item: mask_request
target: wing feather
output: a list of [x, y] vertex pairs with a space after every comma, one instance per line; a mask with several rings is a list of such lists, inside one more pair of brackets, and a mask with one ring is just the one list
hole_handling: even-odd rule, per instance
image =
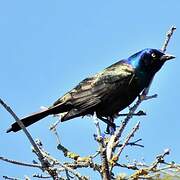
[[95, 107], [100, 103], [102, 102], [104, 97], [107, 97], [111, 95], [117, 86], [118, 83], [124, 82], [124, 79], [131, 79], [132, 76], [134, 72], [134, 69], [129, 65], [122, 62], [124, 61], [120, 61], [120, 62], [113, 65], [107, 68], [103, 71], [91, 77], [85, 79], [79, 83], [79, 85], [59, 99], [54, 103], [54, 107], [58, 104], [67, 103], [72, 105], [72, 109], [66, 113], [64, 117], [63, 116], [62, 121], [85, 114], [90, 113], [93, 109]]

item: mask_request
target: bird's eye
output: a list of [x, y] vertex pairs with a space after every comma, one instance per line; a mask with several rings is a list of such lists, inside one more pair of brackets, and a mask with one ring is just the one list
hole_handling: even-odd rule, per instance
[[153, 53], [150, 55], [154, 58], [156, 58], [156, 54], [154, 53]]

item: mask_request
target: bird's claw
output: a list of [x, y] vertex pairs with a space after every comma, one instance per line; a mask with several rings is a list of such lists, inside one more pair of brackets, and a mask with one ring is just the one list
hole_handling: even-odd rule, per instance
[[116, 129], [116, 125], [117, 124], [113, 123], [110, 125], [108, 124], [105, 132], [103, 133], [113, 135]]

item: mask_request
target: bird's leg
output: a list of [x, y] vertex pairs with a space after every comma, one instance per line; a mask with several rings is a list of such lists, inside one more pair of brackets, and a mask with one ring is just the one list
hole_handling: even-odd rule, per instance
[[100, 116], [99, 118], [98, 116], [98, 118], [107, 124], [106, 132], [105, 133], [109, 134], [113, 134], [116, 129], [116, 126], [114, 122], [114, 118], [110, 117], [107, 118], [107, 119]]
[[107, 133], [113, 135], [116, 129], [116, 126], [114, 122], [114, 118], [109, 116], [107, 119], [109, 123], [110, 122], [113, 124], [109, 125], [108, 123], [106, 130]]
[[96, 114], [98, 119], [99, 119], [106, 123], [107, 125], [106, 132], [104, 133], [109, 134], [113, 134], [116, 129], [116, 126], [114, 122], [114, 118], [109, 116], [110, 117], [105, 118], [97, 114]]

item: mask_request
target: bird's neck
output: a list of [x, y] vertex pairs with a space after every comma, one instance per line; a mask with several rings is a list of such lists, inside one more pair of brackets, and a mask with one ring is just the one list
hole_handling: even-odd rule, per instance
[[137, 56], [133, 57], [128, 59], [128, 63], [134, 68], [135, 72], [135, 74], [139, 82], [139, 85], [143, 88], [147, 86], [148, 86], [148, 85], [155, 74], [156, 72], [149, 71], [148, 69], [144, 68], [139, 60], [139, 57]]

